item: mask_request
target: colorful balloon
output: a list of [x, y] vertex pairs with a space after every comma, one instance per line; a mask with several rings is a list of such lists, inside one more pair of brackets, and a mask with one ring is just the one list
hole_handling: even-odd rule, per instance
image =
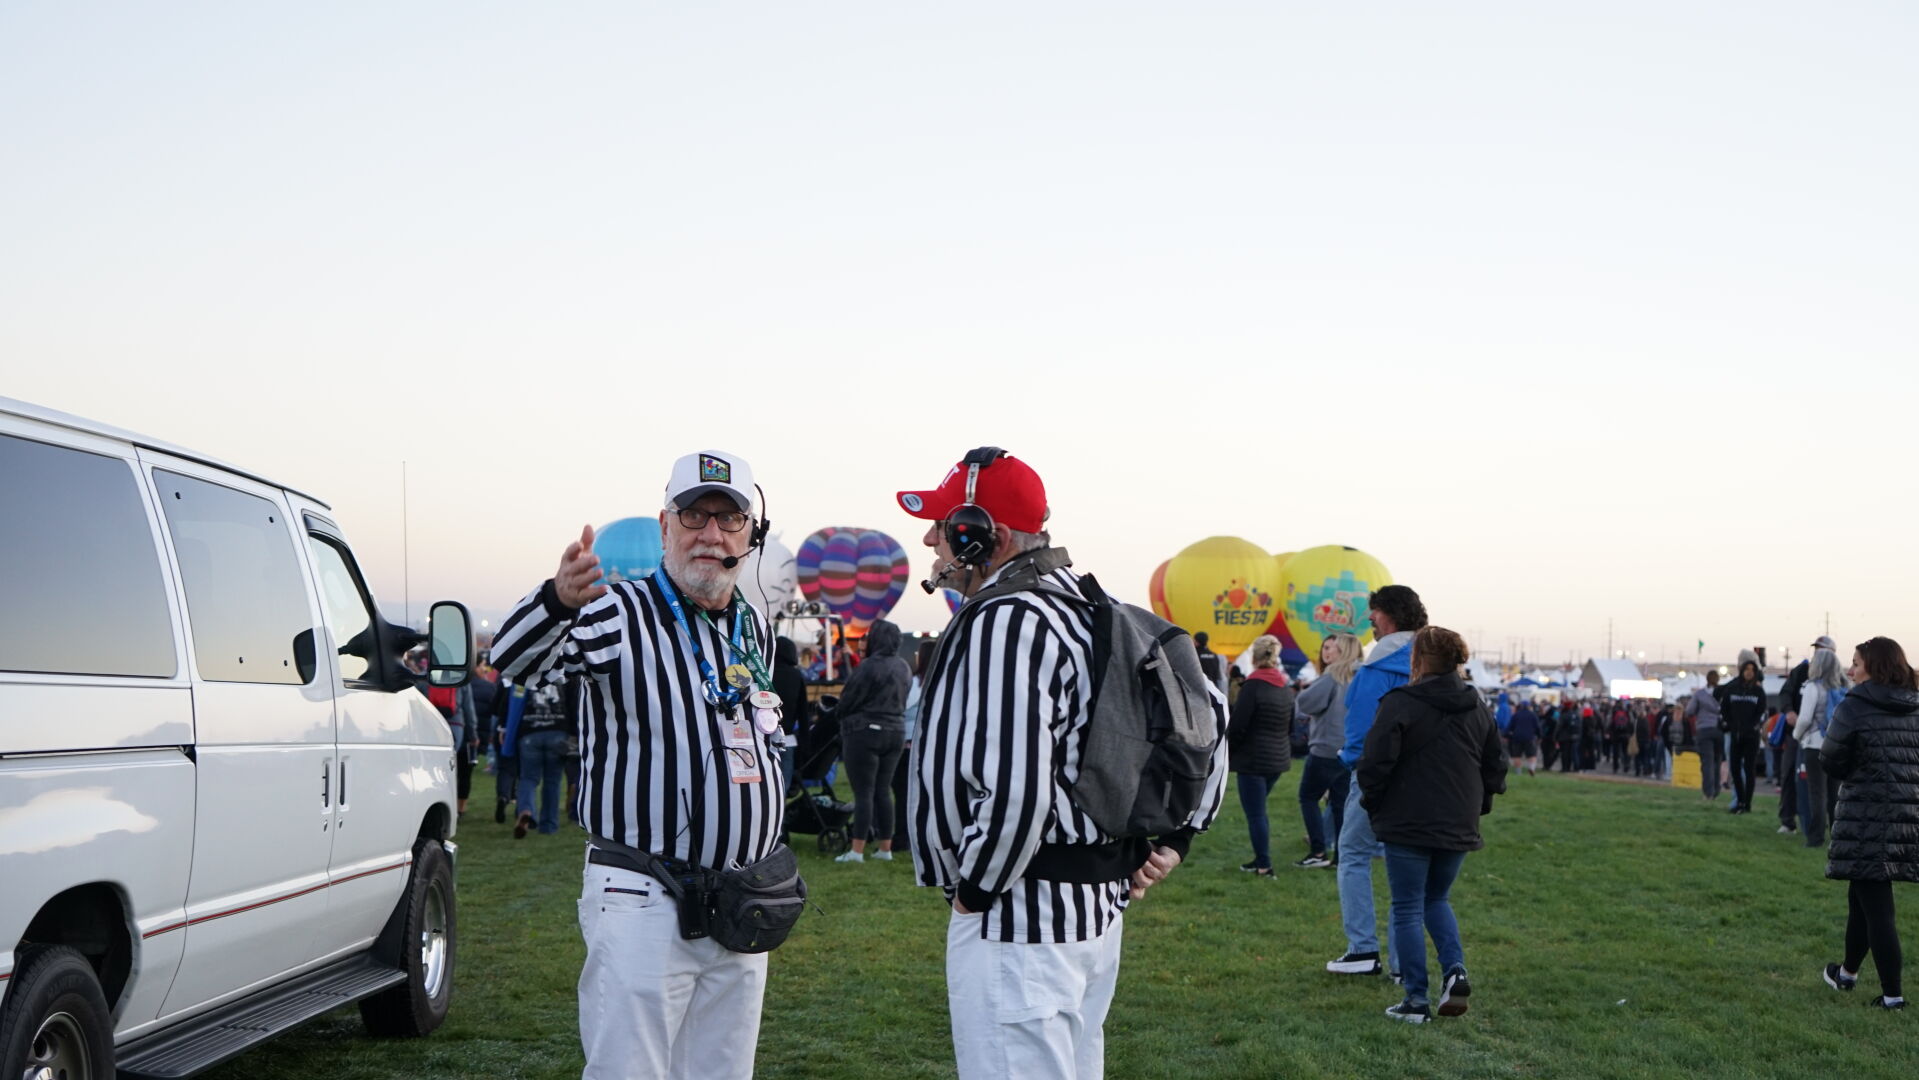
[[[1273, 620], [1265, 631], [1281, 640], [1283, 655], [1287, 650], [1304, 655], [1286, 622], [1284, 604], [1277, 604]], [[1289, 551], [1275, 554], [1273, 558], [1277, 572], [1283, 576], [1285, 564], [1298, 553]]]
[[1231, 660], [1267, 630], [1273, 619], [1279, 587], [1277, 568], [1272, 556], [1262, 548], [1238, 537], [1212, 537], [1188, 546], [1156, 572], [1148, 590], [1157, 612], [1192, 633], [1207, 632], [1212, 650]]
[[1373, 635], [1368, 618], [1369, 595], [1392, 582], [1391, 573], [1375, 558], [1354, 548], [1334, 544], [1303, 550], [1287, 561], [1279, 577], [1286, 623], [1299, 648], [1316, 662], [1321, 644], [1326, 636], [1339, 631], [1357, 634], [1364, 643]]
[[592, 550], [600, 561], [603, 573], [597, 584], [645, 579], [659, 567], [664, 552], [658, 519], [654, 517], [631, 517], [615, 521], [596, 530]]
[[966, 598], [959, 591], [951, 589], [941, 589], [940, 593], [952, 613], [957, 613]]
[[803, 542], [795, 558], [797, 587], [808, 601], [818, 601], [847, 621], [848, 628], [863, 633], [866, 626], [890, 612], [903, 593], [910, 571], [904, 550], [892, 537], [875, 530], [831, 527], [814, 532]]
[[1154, 571], [1149, 580], [1149, 602], [1151, 610], [1160, 617], [1169, 621], [1174, 621], [1166, 599], [1165, 586], [1165, 575], [1171, 560], [1162, 562]]

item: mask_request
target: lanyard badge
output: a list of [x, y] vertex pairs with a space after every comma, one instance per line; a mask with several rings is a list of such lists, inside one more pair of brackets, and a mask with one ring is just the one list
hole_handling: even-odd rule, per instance
[[[736, 709], [755, 689], [764, 690], [772, 684], [758, 646], [756, 632], [749, 632], [750, 610], [736, 587], [732, 604], [734, 615], [730, 644], [722, 634], [721, 642], [726, 651], [741, 658], [727, 665], [724, 671], [724, 683], [706, 656], [685, 614], [683, 601], [662, 567], [655, 571], [654, 578], [665, 597], [679, 627], [689, 642], [701, 672], [703, 696], [709, 704], [722, 709]], [[712, 627], [711, 617], [702, 609], [698, 617]]]

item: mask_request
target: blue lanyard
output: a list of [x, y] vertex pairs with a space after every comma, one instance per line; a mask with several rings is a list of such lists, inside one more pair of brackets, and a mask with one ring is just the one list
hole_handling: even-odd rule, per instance
[[[726, 709], [737, 707], [745, 699], [745, 692], [739, 689], [722, 685], [715, 670], [704, 654], [697, 636], [689, 625], [680, 596], [661, 567], [655, 571], [654, 580], [663, 593], [678, 625], [689, 641], [703, 677], [703, 695], [709, 704]], [[735, 653], [742, 652], [743, 628], [748, 619], [744, 614], [735, 610], [731, 646]]]

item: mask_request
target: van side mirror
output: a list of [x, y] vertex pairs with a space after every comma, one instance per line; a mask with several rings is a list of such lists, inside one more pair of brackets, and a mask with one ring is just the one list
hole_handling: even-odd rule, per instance
[[429, 618], [429, 686], [456, 687], [468, 682], [474, 649], [470, 614], [463, 604], [451, 601], [440, 601], [431, 606]]

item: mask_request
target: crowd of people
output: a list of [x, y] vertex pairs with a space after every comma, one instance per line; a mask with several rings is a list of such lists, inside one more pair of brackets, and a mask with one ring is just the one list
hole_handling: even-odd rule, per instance
[[[1795, 791], [1793, 827], [1815, 842], [1832, 822], [1829, 876], [1850, 881], [1844, 954], [1822, 973], [1835, 990], [1851, 990], [1868, 955], [1876, 960], [1883, 1008], [1903, 1007], [1891, 881], [1919, 879], [1919, 685], [1895, 642], [1873, 638], [1841, 675], [1829, 640], [1791, 679], [1793, 708], [1773, 715], [1755, 661], [1685, 701], [1522, 702], [1499, 711], [1460, 674], [1469, 654], [1461, 635], [1432, 624], [1416, 591], [1396, 584], [1370, 594], [1371, 649], [1350, 633], [1328, 636], [1303, 689], [1280, 671], [1277, 639], [1254, 642], [1251, 673], [1235, 683], [1201, 638], [1187, 680], [1178, 653], [1164, 653], [1194, 719], [1199, 759], [1135, 775], [1168, 813], [1148, 828], [1100, 815], [1099, 786], [1084, 772], [1100, 695], [1138, 692], [1093, 665], [1122, 627], [1164, 644], [1109, 600], [1046, 535], [1044, 489], [1028, 465], [985, 447], [955, 465], [938, 489], [898, 494], [900, 508], [927, 521], [937, 580], [966, 598], [943, 635], [903, 656], [900, 631], [881, 620], [847, 656], [838, 701], [816, 707], [803, 652], [738, 595], [731, 571], [759, 536], [745, 465], [708, 452], [679, 460], [666, 491], [664, 567], [645, 581], [600, 584], [589, 528], [503, 622], [490, 667], [458, 691], [427, 688], [462, 748], [461, 810], [476, 762], [502, 773], [496, 821], [513, 800], [516, 836], [557, 833], [562, 785], [567, 813], [589, 834], [579, 914], [588, 954], [578, 987], [586, 1076], [751, 1076], [769, 950], [781, 941], [806, 901], [787, 830], [827, 739], [852, 797], [847, 864], [911, 853], [917, 883], [940, 890], [950, 910], [945, 957], [953, 1044], [961, 1078], [1100, 1076], [1104, 1024], [1118, 982], [1123, 914], [1183, 863], [1196, 835], [1211, 825], [1232, 773], [1249, 829], [1251, 875], [1276, 874], [1268, 801], [1296, 759], [1302, 764], [1296, 795], [1308, 848], [1292, 867], [1336, 870], [1344, 942], [1328, 973], [1390, 976], [1400, 987], [1385, 1015], [1412, 1024], [1466, 1012], [1474, 991], [1451, 895], [1465, 858], [1485, 844], [1479, 825], [1514, 768], [1660, 777], [1688, 750], [1712, 757], [1703, 796], [1716, 796], [1721, 756], [1737, 810], [1749, 812], [1761, 763], [1807, 778]], [[1381, 936], [1371, 869], [1385, 862], [1389, 907]], [[689, 1037], [716, 1024], [737, 1034], [721, 1052]], [[976, 1007], [987, 993], [1019, 997], [992, 1011]], [[1170, 734], [1149, 753], [1181, 753]], [[1426, 965], [1428, 940], [1440, 958], [1436, 979]]]

